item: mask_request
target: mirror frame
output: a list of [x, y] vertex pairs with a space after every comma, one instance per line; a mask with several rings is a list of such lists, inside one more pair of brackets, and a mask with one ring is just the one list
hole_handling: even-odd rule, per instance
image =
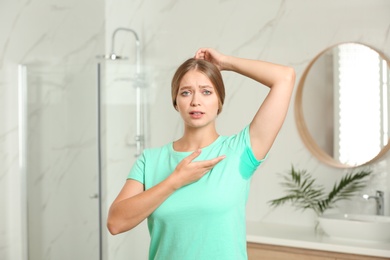
[[388, 67], [390, 67], [390, 61], [384, 54], [384, 53], [369, 45], [358, 42], [341, 42], [328, 47], [316, 55], [310, 62], [304, 71], [298, 84], [297, 90], [295, 96], [294, 110], [295, 120], [297, 127], [298, 132], [304, 144], [311, 154], [315, 156], [319, 161], [336, 168], [354, 168], [367, 165], [376, 161], [386, 154], [389, 149], [390, 151], [390, 137], [389, 141], [374, 158], [362, 164], [358, 165], [352, 165], [344, 164], [335, 159], [324, 151], [317, 143], [312, 136], [309, 131], [304, 118], [302, 105], [303, 93], [306, 78], [310, 70], [314, 64], [324, 53], [333, 48], [339, 45], [351, 43], [356, 44], [360, 44], [365, 46], [377, 52], [387, 63]]

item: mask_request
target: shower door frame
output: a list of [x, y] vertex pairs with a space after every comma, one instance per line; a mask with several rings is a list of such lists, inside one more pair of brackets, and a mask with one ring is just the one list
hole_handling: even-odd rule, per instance
[[[28, 154], [27, 141], [28, 117], [28, 81], [27, 77], [28, 73], [27, 65], [18, 63], [18, 125], [19, 123], [18, 132], [19, 170], [21, 178], [21, 236], [22, 260], [29, 260], [30, 256], [29, 248], [28, 213], [28, 208], [29, 204], [28, 200], [27, 169], [27, 158]], [[100, 64], [98, 64], [96, 74], [97, 72], [96, 105], [96, 115], [97, 147], [97, 158], [98, 180], [98, 193], [91, 196], [91, 199], [98, 198], [98, 232], [99, 236], [98, 243], [98, 256], [99, 260], [103, 260], [103, 236], [102, 195], [102, 168], [101, 121], [101, 86], [100, 75], [101, 71]]]

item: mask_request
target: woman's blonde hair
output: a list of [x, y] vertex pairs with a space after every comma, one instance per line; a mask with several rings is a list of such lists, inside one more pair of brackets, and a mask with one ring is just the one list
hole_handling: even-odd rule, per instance
[[222, 111], [222, 107], [224, 103], [225, 97], [225, 89], [224, 84], [221, 73], [215, 65], [210, 62], [200, 59], [189, 58], [191, 59], [186, 60], [183, 64], [179, 66], [174, 75], [172, 79], [171, 86], [171, 92], [173, 105], [176, 110], [176, 101], [181, 81], [184, 76], [188, 71], [193, 70], [199, 71], [209, 78], [215, 89], [217, 94], [219, 103], [218, 110], [218, 115]]

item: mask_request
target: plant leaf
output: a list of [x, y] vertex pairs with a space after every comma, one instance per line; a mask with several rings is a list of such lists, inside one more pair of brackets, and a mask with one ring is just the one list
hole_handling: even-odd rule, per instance
[[273, 207], [277, 207], [289, 203], [296, 208], [303, 210], [312, 209], [317, 215], [321, 215], [326, 210], [333, 207], [337, 201], [348, 199], [355, 195], [360, 190], [365, 187], [364, 179], [371, 174], [371, 170], [363, 170], [356, 173], [348, 173], [344, 176], [342, 178], [339, 183], [335, 183], [332, 190], [326, 196], [324, 192], [324, 187], [316, 184], [314, 178], [305, 170], [296, 170], [293, 165], [290, 171], [286, 174], [282, 176], [283, 180], [281, 184], [284, 188], [287, 195], [267, 202]]
[[300, 171], [296, 171], [292, 165], [291, 171], [287, 174], [283, 176], [284, 182], [280, 183], [286, 188], [287, 195], [283, 197], [273, 200], [269, 201], [271, 206], [276, 207], [282, 205], [286, 203], [291, 203], [295, 208], [299, 208], [303, 210], [313, 208], [317, 213], [318, 202], [320, 198], [324, 195], [323, 191], [323, 187], [315, 185], [315, 181], [312, 177], [308, 172], [304, 170]]
[[354, 174], [353, 173], [349, 173], [342, 177], [339, 183], [336, 183], [333, 188], [329, 193], [326, 199], [320, 201], [318, 206], [321, 210], [322, 214], [326, 209], [334, 207], [334, 205], [337, 201], [344, 200], [348, 199], [355, 195], [358, 191], [362, 190], [365, 186], [364, 179], [370, 175], [372, 171], [366, 170], [361, 171]]

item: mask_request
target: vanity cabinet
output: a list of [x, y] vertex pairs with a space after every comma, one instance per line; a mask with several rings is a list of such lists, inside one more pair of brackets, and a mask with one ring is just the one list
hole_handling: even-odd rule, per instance
[[316, 250], [298, 248], [282, 246], [264, 244], [256, 243], [252, 243], [248, 242], [247, 244], [248, 260], [313, 260], [384, 260], [388, 258], [369, 256], [341, 253], [332, 252]]

